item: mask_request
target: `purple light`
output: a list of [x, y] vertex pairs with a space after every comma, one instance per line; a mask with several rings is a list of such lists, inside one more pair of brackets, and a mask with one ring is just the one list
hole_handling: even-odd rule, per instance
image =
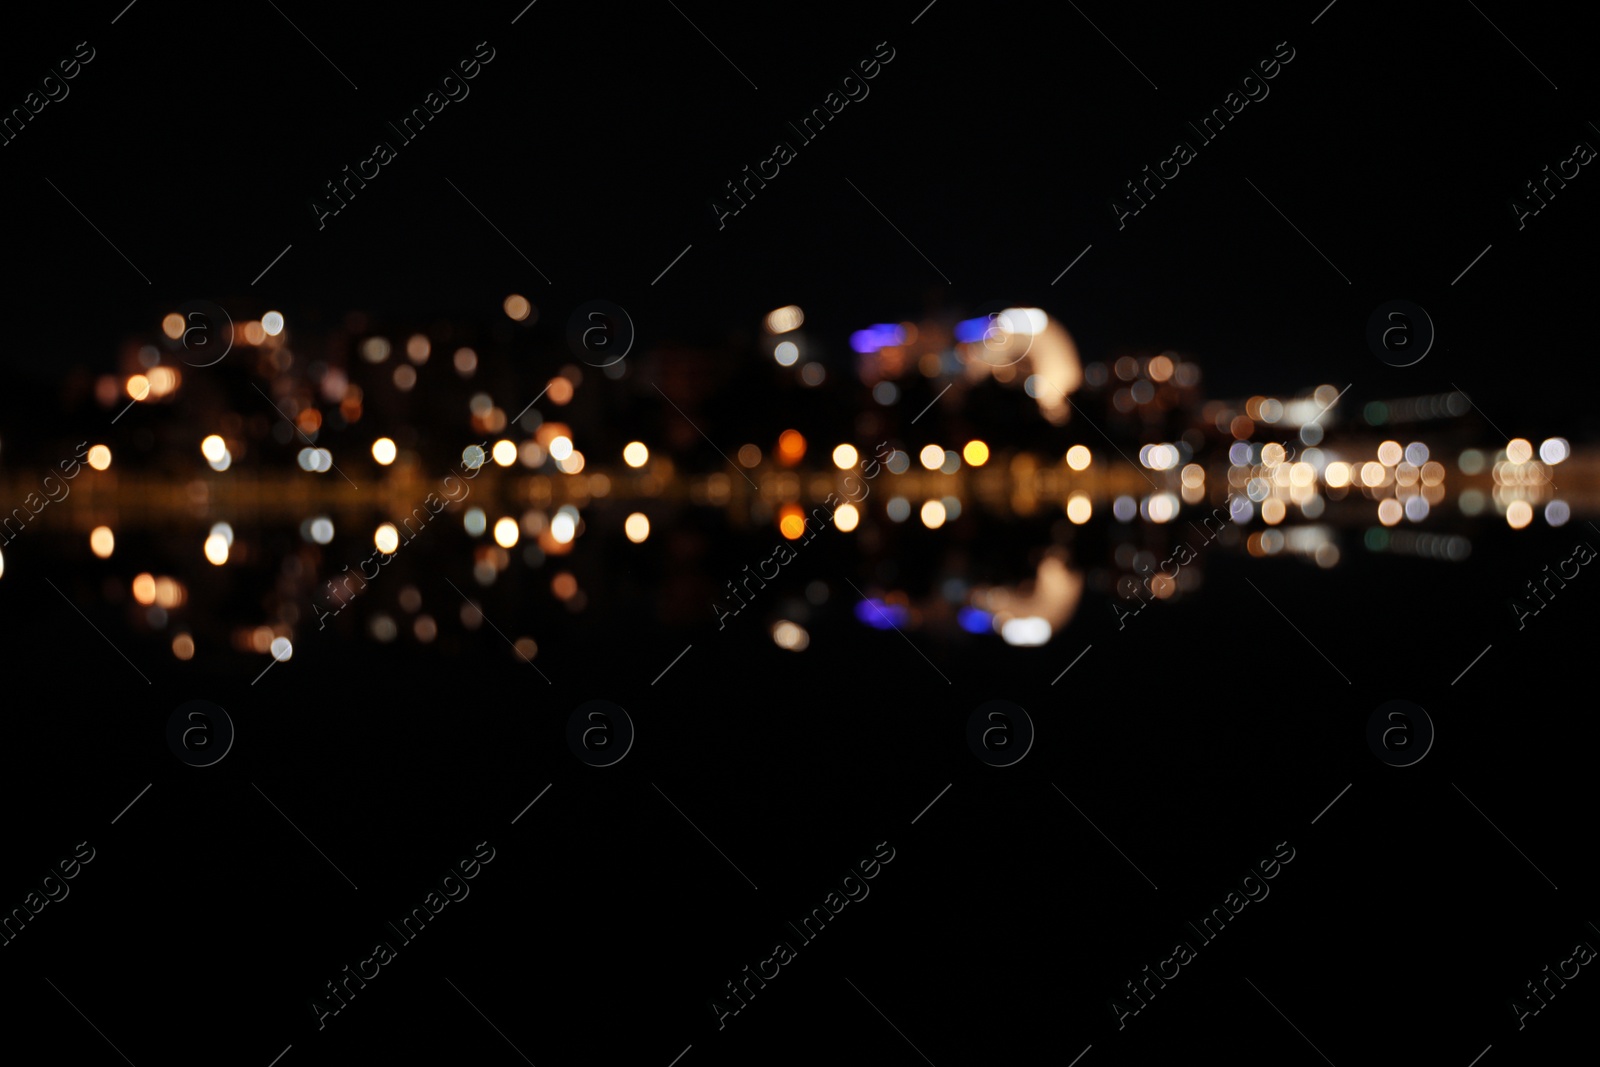
[[905, 334], [900, 326], [893, 324], [876, 324], [866, 329], [854, 332], [850, 337], [850, 344], [855, 352], [865, 354], [877, 351], [881, 348], [900, 345], [905, 342]]
[[886, 630], [905, 624], [909, 616], [907, 609], [902, 606], [885, 604], [881, 599], [869, 598], [856, 604], [854, 611], [858, 621], [877, 629]]

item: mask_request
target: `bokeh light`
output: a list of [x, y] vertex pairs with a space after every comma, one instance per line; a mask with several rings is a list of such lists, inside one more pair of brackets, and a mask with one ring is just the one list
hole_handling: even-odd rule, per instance
[[90, 544], [91, 550], [96, 557], [103, 559], [108, 558], [113, 554], [115, 543], [114, 535], [110, 528], [102, 525], [94, 528], [90, 535]]

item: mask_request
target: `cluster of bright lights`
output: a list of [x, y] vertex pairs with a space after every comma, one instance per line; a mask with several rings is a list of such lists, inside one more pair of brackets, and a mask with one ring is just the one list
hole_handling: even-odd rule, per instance
[[214, 470], [219, 472], [226, 471], [231, 465], [233, 458], [224, 439], [220, 436], [214, 434], [206, 437], [201, 443], [201, 452], [210, 467]]
[[[1177, 466], [1183, 458], [1178, 447], [1165, 443], [1144, 445], [1140, 451], [1140, 463], [1151, 470], [1170, 470]], [[1281, 450], [1281, 446], [1276, 446]]]

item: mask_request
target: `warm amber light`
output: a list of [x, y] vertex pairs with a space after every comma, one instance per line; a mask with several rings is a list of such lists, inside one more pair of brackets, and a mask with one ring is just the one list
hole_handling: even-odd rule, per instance
[[517, 521], [510, 517], [504, 517], [496, 521], [493, 531], [494, 540], [502, 548], [510, 548], [515, 546], [519, 540], [520, 532]]
[[508, 467], [514, 464], [517, 458], [517, 448], [514, 442], [506, 439], [502, 439], [494, 444], [491, 454], [493, 460], [498, 466]]
[[798, 431], [789, 428], [781, 434], [778, 441], [778, 458], [783, 465], [790, 466], [797, 464], [804, 455], [807, 447], [805, 439]]
[[518, 294], [511, 294], [506, 297], [503, 303], [503, 308], [508, 317], [515, 321], [523, 321], [527, 319], [531, 311], [531, 304], [526, 298]]
[[385, 554], [392, 554], [397, 551], [399, 544], [399, 538], [397, 528], [392, 524], [386, 523], [379, 526], [375, 532], [374, 541], [376, 548]]
[[87, 454], [86, 459], [90, 467], [98, 471], [105, 471], [111, 464], [113, 458], [110, 450], [107, 446], [98, 444], [91, 447]]
[[225, 440], [220, 436], [215, 434], [205, 437], [201, 443], [202, 456], [209, 462], [214, 464], [220, 461], [227, 451]]
[[219, 533], [212, 533], [204, 543], [204, 552], [206, 559], [214, 565], [221, 566], [227, 562], [229, 554], [229, 547], [227, 539]]
[[649, 456], [649, 451], [646, 445], [638, 441], [634, 441], [627, 444], [623, 451], [623, 457], [626, 464], [632, 468], [640, 468], [648, 462]]
[[969, 465], [976, 467], [986, 463], [990, 455], [990, 450], [986, 443], [980, 440], [971, 440], [964, 446], [962, 454], [963, 460]]
[[848, 470], [855, 466], [859, 457], [857, 451], [851, 444], [839, 444], [833, 451], [832, 458], [834, 465], [841, 470]]
[[784, 537], [791, 540], [797, 539], [804, 533], [805, 527], [803, 510], [797, 505], [793, 504], [785, 504], [780, 511], [779, 529]]
[[99, 558], [108, 558], [113, 554], [115, 544], [113, 532], [107, 526], [98, 526], [91, 531], [90, 538], [90, 547], [94, 555]]
[[1091, 452], [1083, 445], [1074, 445], [1066, 452], [1066, 461], [1069, 468], [1075, 471], [1081, 471], [1087, 469], [1091, 461]]
[[920, 510], [920, 517], [925, 526], [931, 529], [936, 529], [943, 525], [946, 519], [946, 510], [942, 502], [938, 500], [929, 500], [924, 503]]
[[648, 518], [642, 513], [635, 512], [627, 516], [624, 526], [624, 532], [629, 541], [637, 544], [645, 541], [649, 537], [650, 527]]
[[397, 455], [397, 448], [393, 440], [384, 436], [374, 441], [371, 450], [374, 460], [381, 465], [387, 466], [393, 463]]
[[848, 533], [856, 529], [859, 524], [860, 516], [858, 509], [852, 504], [846, 503], [839, 506], [834, 513], [834, 523], [840, 531]]

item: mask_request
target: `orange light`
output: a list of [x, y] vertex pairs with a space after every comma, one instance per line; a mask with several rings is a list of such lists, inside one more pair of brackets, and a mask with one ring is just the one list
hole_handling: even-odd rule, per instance
[[779, 529], [785, 539], [796, 540], [804, 533], [805, 527], [803, 510], [797, 505], [791, 503], [783, 506], [780, 510]]
[[790, 429], [784, 431], [779, 437], [777, 450], [780, 463], [786, 466], [794, 466], [802, 459], [806, 451], [806, 440], [797, 430]]

